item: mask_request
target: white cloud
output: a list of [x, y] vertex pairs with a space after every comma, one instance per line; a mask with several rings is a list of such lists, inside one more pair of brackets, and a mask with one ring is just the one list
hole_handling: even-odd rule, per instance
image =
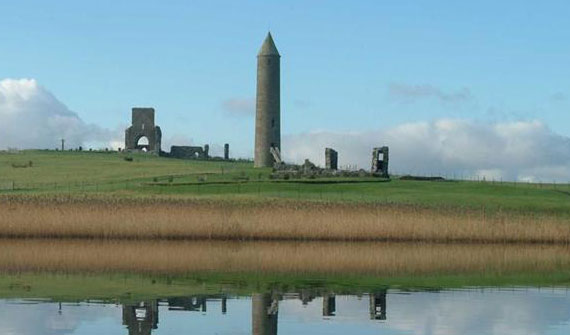
[[33, 79], [5, 79], [0, 81], [0, 136], [0, 149], [13, 148], [25, 149], [36, 148], [52, 148], [60, 147], [61, 139], [65, 139], [67, 148], [77, 147], [89, 143], [97, 147], [110, 146], [122, 140], [120, 131], [113, 131], [90, 124], [86, 124], [75, 112], [71, 111], [51, 93], [41, 86]]
[[122, 311], [120, 306], [112, 305], [86, 304], [88, 303], [72, 304], [62, 304], [61, 314], [59, 311], [59, 307], [57, 303], [38, 303], [22, 300], [0, 300], [0, 334], [9, 334], [27, 335], [48, 334], [53, 335], [76, 334], [83, 324], [97, 324], [108, 328], [110, 323], [114, 320], [120, 320]]
[[294, 322], [304, 327], [304, 333], [310, 334], [318, 332], [327, 333], [344, 333], [345, 328], [353, 333], [364, 334], [435, 334], [440, 335], [463, 334], [545, 334], [550, 330], [558, 328], [560, 334], [567, 332], [569, 307], [567, 294], [564, 289], [556, 289], [542, 290], [534, 288], [514, 289], [504, 289], [481, 288], [473, 290], [463, 290], [432, 292], [409, 292], [389, 291], [386, 298], [386, 320], [381, 322], [370, 320], [368, 297], [344, 296], [336, 295], [336, 315], [321, 322], [315, 322], [322, 319], [322, 298], [317, 298], [304, 307], [299, 300], [285, 300], [279, 302], [279, 326], [288, 326]]
[[442, 102], [464, 102], [473, 99], [473, 96], [468, 88], [463, 88], [455, 92], [446, 92], [439, 88], [429, 84], [417, 85], [410, 85], [398, 83], [391, 83], [388, 88], [388, 93], [389, 97], [406, 102], [413, 102], [417, 100], [428, 98], [435, 98]]
[[444, 119], [432, 122], [420, 122], [403, 124], [392, 128], [358, 132], [334, 132], [322, 131], [284, 136], [282, 150], [285, 160], [301, 163], [305, 158], [324, 166], [324, 147], [331, 147], [339, 151], [339, 165], [357, 164], [359, 168], [369, 169], [372, 149], [374, 147], [386, 145], [390, 147], [390, 167], [393, 172], [426, 175], [435, 175], [472, 177], [477, 176], [492, 179], [544, 181], [566, 182], [570, 180], [570, 137], [554, 134], [546, 125], [539, 121], [523, 121], [496, 123], [487, 123], [468, 120], [452, 119]]
[[255, 100], [252, 98], [232, 98], [226, 100], [222, 102], [222, 107], [227, 114], [238, 116], [251, 116], [255, 115]]

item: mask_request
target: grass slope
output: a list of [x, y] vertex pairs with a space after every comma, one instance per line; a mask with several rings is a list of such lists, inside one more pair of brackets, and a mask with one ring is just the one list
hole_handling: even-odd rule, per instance
[[[428, 181], [394, 180], [387, 182], [372, 178], [331, 178], [327, 179], [273, 180], [269, 179], [270, 169], [254, 169], [250, 162], [195, 161], [172, 159], [141, 154], [130, 154], [134, 161], [125, 160], [126, 155], [113, 152], [78, 152], [22, 151], [17, 153], [0, 152], [0, 192], [7, 194], [21, 193], [30, 194], [75, 194], [92, 193], [132, 198], [164, 196], [179, 198], [194, 198], [263, 200], [277, 198], [288, 198], [297, 200], [389, 203], [444, 207], [459, 207], [495, 210], [499, 209], [526, 212], [538, 212], [566, 216], [570, 216], [570, 184], [541, 184], [453, 181], [440, 182]], [[28, 162], [32, 162], [32, 166], [23, 168]]]
[[[133, 161], [125, 160], [126, 155], [113, 152], [78, 152], [23, 151], [16, 153], [0, 152], [0, 192], [9, 194], [20, 193], [32, 194], [93, 193], [128, 197], [163, 196], [182, 198], [245, 199], [289, 198], [299, 200], [372, 202], [421, 205], [515, 210], [527, 212], [535, 211], [566, 216], [570, 215], [570, 184], [541, 184], [453, 181], [441, 182], [398, 180], [382, 183], [373, 178], [344, 178], [285, 180], [274, 181], [269, 178], [270, 169], [254, 169], [252, 164], [247, 162], [195, 161], [172, 159], [141, 154], [129, 154]], [[31, 167], [23, 167], [29, 162], [33, 162]]]

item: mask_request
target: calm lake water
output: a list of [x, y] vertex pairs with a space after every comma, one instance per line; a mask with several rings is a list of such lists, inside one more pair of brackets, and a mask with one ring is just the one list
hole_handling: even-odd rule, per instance
[[308, 290], [294, 293], [268, 293], [245, 296], [229, 296], [219, 295], [167, 298], [155, 300], [124, 302], [84, 301], [75, 303], [40, 300], [8, 299], [0, 300], [0, 335], [21, 334], [40, 335], [51, 334], [177, 334], [402, 334], [570, 334], [570, 292], [566, 289], [540, 288], [476, 288], [457, 290], [404, 292], [396, 290], [390, 290], [358, 295], [337, 295]]

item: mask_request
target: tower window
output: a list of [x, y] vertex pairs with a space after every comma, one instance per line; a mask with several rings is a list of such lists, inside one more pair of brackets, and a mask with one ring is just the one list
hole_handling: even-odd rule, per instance
[[275, 125], [275, 121], [273, 118], [271, 121], [271, 126], [273, 129]]

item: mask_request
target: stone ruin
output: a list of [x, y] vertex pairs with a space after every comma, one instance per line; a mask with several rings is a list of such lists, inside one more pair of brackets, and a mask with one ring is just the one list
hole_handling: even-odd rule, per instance
[[310, 161], [307, 158], [302, 165], [287, 164], [282, 161], [279, 150], [275, 148], [270, 149], [275, 161], [272, 177], [277, 179], [281, 178], [286, 179], [293, 177], [297, 178], [302, 177], [314, 178], [319, 177], [356, 177], [377, 176], [385, 178], [389, 178], [388, 171], [388, 153], [389, 151], [387, 146], [376, 148], [373, 149], [372, 171], [369, 172], [362, 169], [358, 170], [340, 170], [338, 167], [338, 152], [331, 148], [325, 148], [325, 168], [320, 168]]
[[379, 175], [386, 178], [389, 176], [388, 171], [389, 153], [389, 149], [386, 145], [382, 147], [378, 147], [373, 149], [372, 158], [372, 162], [371, 173], [374, 175]]
[[205, 144], [204, 147], [196, 146], [171, 146], [170, 152], [169, 156], [174, 158], [189, 159], [209, 159], [209, 145]]
[[161, 151], [161, 139], [162, 135], [160, 127], [155, 125], [155, 112], [154, 108], [132, 108], [132, 125], [125, 130], [125, 151], [138, 151], [147, 152], [159, 155]]
[[272, 147], [274, 146], [270, 147], [270, 152], [273, 157], [274, 162], [274, 166], [279, 166], [284, 164], [284, 163], [281, 158], [280, 149], [277, 147]]
[[229, 160], [229, 144], [227, 143], [225, 144], [224, 145], [224, 160]]
[[[148, 108], [134, 107], [132, 110], [132, 125], [125, 130], [125, 152], [131, 152], [135, 151], [142, 152], [146, 152], [167, 157], [186, 159], [198, 159], [229, 160], [229, 143], [224, 144], [224, 152], [223, 157], [211, 157], [209, 154], [209, 145], [207, 144], [202, 147], [198, 146], [180, 146], [172, 145], [169, 153], [161, 151], [161, 143], [162, 133], [160, 127], [155, 125], [155, 112], [154, 108]], [[62, 138], [62, 151], [64, 143]], [[119, 147], [119, 152], [122, 150]]]
[[326, 148], [325, 151], [325, 168], [328, 170], [337, 170], [338, 168], [338, 155], [337, 151], [331, 148]]
[[212, 160], [218, 160], [216, 161], [225, 160], [230, 160], [229, 155], [229, 145], [227, 142], [224, 146], [224, 150], [223, 157], [214, 157], [210, 156], [209, 150], [209, 146], [210, 145], [206, 144], [202, 147], [198, 146], [171, 146], [170, 153], [163, 154], [168, 157], [183, 159], [189, 159]]

